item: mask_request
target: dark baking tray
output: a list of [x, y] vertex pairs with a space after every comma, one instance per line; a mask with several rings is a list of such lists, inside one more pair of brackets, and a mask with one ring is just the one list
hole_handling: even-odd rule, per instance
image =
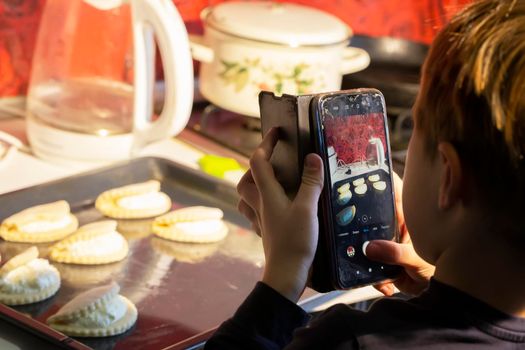
[[[332, 186], [332, 205], [335, 223], [335, 216], [343, 209], [350, 206], [355, 205], [356, 209], [355, 219], [349, 224], [344, 226], [334, 225], [336, 234], [348, 232], [352, 232], [352, 230], [357, 230], [365, 225], [375, 226], [390, 221], [393, 216], [393, 211], [392, 204], [384, 199], [389, 193], [392, 194], [391, 180], [389, 181], [390, 174], [383, 169], [379, 169], [355, 176], [350, 176], [346, 179], [338, 181]], [[337, 189], [346, 183], [350, 183], [353, 196], [348, 203], [341, 205], [337, 203], [338, 192]], [[383, 192], [379, 193], [372, 187], [372, 183], [367, 178], [372, 175], [379, 175], [381, 181], [386, 181], [387, 187]], [[366, 195], [357, 195], [355, 192], [355, 186], [351, 183], [359, 178], [364, 178], [368, 189]], [[362, 221], [365, 216], [368, 221]]]
[[[164, 159], [148, 157], [133, 160], [114, 166], [5, 194], [0, 196], [0, 220], [25, 208], [38, 204], [63, 199], [68, 201], [81, 225], [104, 218], [93, 206], [95, 198], [104, 190], [151, 179], [159, 180], [163, 191], [171, 197], [174, 208], [195, 205], [217, 206], [223, 210], [230, 230], [226, 239], [218, 244], [191, 245], [167, 241], [150, 235], [150, 220], [135, 220], [119, 221], [119, 230], [128, 240], [131, 254], [122, 262], [99, 266], [81, 266], [54, 263], [61, 273], [62, 285], [58, 293], [48, 300], [35, 304], [13, 308], [43, 323], [65, 303], [82, 291], [115, 280], [121, 287], [121, 292], [136, 304], [139, 314], [137, 323], [131, 330], [122, 335], [106, 338], [75, 338], [80, 342], [96, 349], [161, 349], [171, 346], [178, 348], [177, 344], [191, 345], [191, 339], [199, 340], [233, 314], [260, 276], [264, 258], [260, 239], [248, 229], [249, 223], [235, 210], [238, 198], [233, 185]], [[7, 259], [31, 245], [1, 241], [0, 249], [3, 259]], [[38, 244], [42, 256], [46, 254], [50, 244]]]

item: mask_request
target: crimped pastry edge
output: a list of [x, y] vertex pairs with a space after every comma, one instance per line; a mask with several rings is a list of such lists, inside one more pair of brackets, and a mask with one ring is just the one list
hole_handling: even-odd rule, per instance
[[117, 295], [126, 303], [127, 307], [126, 315], [108, 328], [94, 328], [94, 329], [58, 324], [51, 322], [47, 322], [52, 328], [70, 336], [85, 337], [101, 337], [117, 335], [125, 332], [131, 328], [135, 323], [138, 317], [138, 312], [134, 304], [128, 299], [121, 295]]
[[104, 215], [111, 218], [116, 219], [142, 219], [154, 217], [165, 213], [170, 210], [172, 204], [171, 199], [168, 195], [162, 192], [158, 192], [164, 199], [164, 205], [159, 208], [128, 209], [120, 207], [116, 204], [113, 197], [109, 198], [102, 197], [96, 201], [95, 205], [96, 209], [100, 211]]
[[61, 285], [59, 272], [55, 267], [55, 271], [59, 277], [58, 281], [59, 282], [51, 286], [36, 293], [30, 293], [22, 294], [18, 293], [16, 294], [4, 293], [0, 292], [0, 302], [7, 305], [21, 305], [30, 304], [42, 301], [51, 297], [59, 291]]
[[[119, 286], [115, 283], [113, 287], [107, 291], [107, 293], [94, 300], [89, 304], [82, 308], [78, 309], [66, 314], [58, 315], [55, 314], [50, 316], [46, 321], [46, 323], [50, 324], [50, 322], [65, 322], [69, 321], [73, 319], [82, 317], [88, 314], [93, 311], [111, 298], [118, 294], [119, 290]], [[57, 312], [61, 310], [59, 309]]]
[[98, 256], [97, 257], [93, 256], [72, 256], [68, 251], [64, 251], [57, 249], [51, 248], [49, 255], [50, 260], [61, 263], [73, 264], [86, 265], [93, 265], [106, 264], [120, 261], [126, 258], [129, 252], [129, 247], [127, 242], [125, 238], [123, 237], [124, 244], [119, 251], [108, 255], [104, 257]]
[[211, 243], [220, 241], [225, 238], [229, 230], [226, 224], [222, 221], [220, 221], [222, 225], [214, 232], [209, 233], [208, 235], [201, 235], [197, 236], [178, 228], [174, 225], [168, 226], [160, 226], [153, 224], [152, 229], [153, 233], [158, 236], [166, 239], [179, 242], [192, 243]]
[[199, 206], [192, 206], [190, 207], [186, 207], [174, 210], [158, 217], [154, 221], [153, 225], [168, 225], [180, 222], [194, 221], [209, 220], [217, 219], [218, 220], [222, 219], [224, 214], [220, 208], [213, 207]]
[[[117, 223], [115, 220], [102, 220], [87, 224], [82, 226], [75, 232], [69, 236], [61, 240], [52, 246], [50, 250], [57, 249], [62, 249], [75, 242], [88, 240], [96, 237], [116, 231]], [[84, 230], [85, 227], [91, 225], [98, 223], [113, 224], [111, 230]]]
[[109, 189], [101, 193], [97, 198], [97, 200], [100, 198], [119, 198], [125, 196], [130, 196], [142, 194], [149, 192], [160, 192], [160, 182], [157, 180], [149, 180], [144, 182], [129, 184], [127, 185]]
[[5, 262], [0, 268], [0, 277], [7, 273], [15, 269], [28, 263], [33, 260], [38, 259], [39, 251], [37, 246], [32, 246], [15, 255]]
[[12, 242], [27, 243], [42, 243], [51, 242], [63, 239], [75, 231], [78, 227], [78, 219], [73, 214], [69, 214], [71, 221], [66, 227], [49, 231], [44, 233], [27, 233], [22, 231], [16, 230], [9, 230], [3, 223], [0, 227], [0, 235], [4, 240]]

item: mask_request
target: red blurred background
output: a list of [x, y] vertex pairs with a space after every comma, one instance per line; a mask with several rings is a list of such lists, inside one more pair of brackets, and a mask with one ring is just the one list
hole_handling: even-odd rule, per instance
[[[388, 36], [412, 40], [417, 42], [430, 43], [437, 32], [449, 18], [471, 0], [315, 0], [296, 0], [288, 1], [311, 6], [327, 11], [339, 17], [353, 28], [355, 34], [374, 36]], [[19, 96], [26, 94], [31, 64], [32, 54], [41, 14], [46, 0], [3, 0], [0, 4], [0, 97]], [[204, 8], [225, 1], [223, 0], [173, 0], [186, 23], [189, 33], [202, 33], [202, 24], [199, 18], [200, 11]], [[87, 48], [88, 52], [92, 52], [91, 48]], [[111, 22], [105, 25], [112, 26]], [[89, 60], [88, 54], [85, 60]], [[93, 46], [98, 44], [93, 42]]]
[[365, 116], [340, 117], [324, 118], [325, 133], [328, 146], [334, 147], [338, 160], [342, 160], [345, 164], [349, 164], [367, 160], [367, 147], [371, 138], [376, 137], [380, 138], [383, 145], [384, 150], [386, 150], [386, 139], [384, 125], [383, 115], [378, 113], [372, 113]]

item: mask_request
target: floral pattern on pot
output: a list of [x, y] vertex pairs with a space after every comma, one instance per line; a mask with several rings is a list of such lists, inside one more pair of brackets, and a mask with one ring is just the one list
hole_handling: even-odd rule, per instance
[[260, 58], [251, 59], [245, 58], [241, 61], [233, 61], [221, 60], [222, 70], [219, 75], [226, 85], [233, 85], [235, 92], [239, 92], [248, 86], [254, 85], [257, 94], [259, 90], [273, 91], [277, 94], [287, 93], [292, 94], [305, 94], [313, 92], [314, 88], [314, 81], [318, 80], [315, 89], [323, 88], [324, 84], [321, 77], [314, 77], [312, 66], [305, 63], [300, 63], [287, 67], [276, 65], [266, 65], [262, 64]]

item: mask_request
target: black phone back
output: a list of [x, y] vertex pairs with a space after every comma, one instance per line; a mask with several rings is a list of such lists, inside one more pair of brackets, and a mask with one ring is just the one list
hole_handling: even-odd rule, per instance
[[[273, 127], [279, 127], [279, 140], [276, 145], [270, 160], [272, 164], [277, 179], [284, 189], [290, 199], [294, 198], [299, 188], [305, 156], [309, 153], [314, 152], [313, 144], [310, 131], [311, 127], [309, 114], [310, 110], [310, 105], [313, 95], [306, 95], [296, 96], [284, 94], [279, 97], [270, 92], [262, 91], [259, 95], [259, 101], [262, 131], [263, 135]], [[324, 233], [320, 232], [316, 254], [312, 265], [309, 286], [319, 292], [327, 292], [333, 290], [331, 271]]]
[[298, 189], [300, 182], [300, 170], [302, 167], [302, 163], [298, 153], [300, 140], [299, 129], [299, 125], [297, 115], [297, 102], [295, 96], [285, 95], [278, 97], [271, 93], [262, 91], [259, 95], [259, 100], [261, 115], [261, 125], [263, 136], [273, 127], [279, 127], [279, 140], [274, 149], [271, 159], [272, 164], [276, 178], [285, 190], [289, 197], [293, 198]]

